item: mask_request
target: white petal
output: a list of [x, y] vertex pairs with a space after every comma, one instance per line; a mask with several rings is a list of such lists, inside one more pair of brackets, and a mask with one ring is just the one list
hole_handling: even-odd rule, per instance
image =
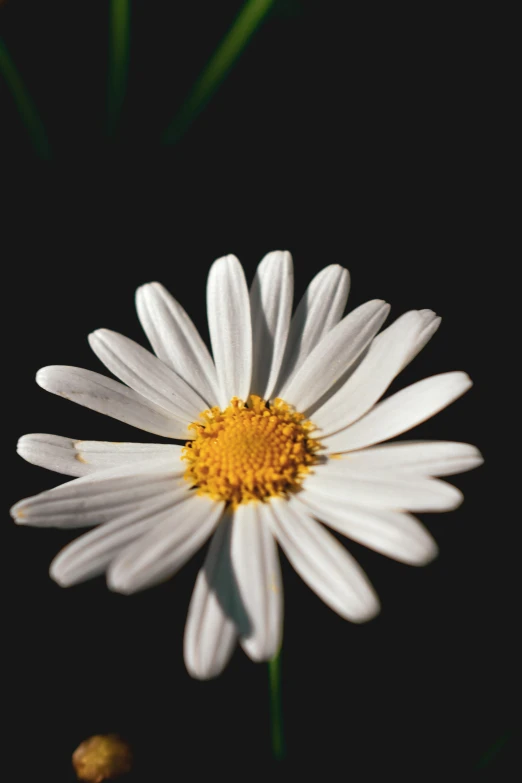
[[158, 358], [174, 370], [180, 376], [211, 406], [218, 405], [218, 386], [215, 368], [210, 354], [196, 327], [184, 309], [160, 283], [155, 282], [139, 287], [136, 293], [136, 307], [141, 324]]
[[205, 542], [213, 531], [223, 513], [224, 503], [214, 501], [206, 497], [199, 496], [192, 492], [189, 498], [177, 505], [167, 519], [157, 525], [154, 529], [134, 543], [125, 548], [112, 563], [107, 573], [107, 582], [110, 589], [123, 593], [132, 593], [163, 581], [174, 575], [185, 563]]
[[56, 582], [65, 587], [81, 582], [103, 573], [109, 564], [123, 548], [146, 533], [166, 518], [172, 515], [172, 510], [181, 500], [186, 499], [190, 492], [188, 485], [184, 482], [178, 488], [166, 493], [159, 498], [153, 497], [141, 508], [129, 512], [84, 534], [65, 547], [55, 558], [51, 564], [50, 575]]
[[230, 560], [230, 546], [231, 524], [230, 517], [226, 514], [221, 521], [211, 541], [204, 565], [198, 575], [189, 608], [184, 636], [184, 658], [188, 672], [197, 679], [208, 679], [219, 675], [228, 662], [235, 647], [238, 635], [236, 625], [233, 618], [235, 613], [236, 593]]
[[105, 329], [100, 329], [89, 335], [89, 343], [94, 352], [110, 371], [140, 395], [158, 405], [174, 417], [188, 424], [198, 418], [200, 412], [207, 408], [207, 404], [199, 394], [182, 378], [151, 353], [137, 343], [118, 333]]
[[320, 465], [314, 468], [314, 474], [307, 476], [304, 484], [306, 491], [319, 495], [329, 497], [340, 503], [348, 502], [357, 505], [367, 505], [371, 507], [423, 512], [452, 510], [459, 506], [463, 499], [462, 493], [452, 485], [436, 479], [415, 475], [406, 477], [386, 472], [360, 472], [336, 461], [325, 465]]
[[348, 270], [336, 264], [332, 264], [323, 269], [313, 278], [300, 302], [292, 319], [288, 336], [287, 344], [279, 378], [273, 392], [273, 396], [279, 396], [284, 385], [288, 383], [306, 358], [320, 341], [340, 320], [343, 314], [349, 293], [350, 281]]
[[297, 370], [289, 384], [284, 386], [280, 393], [285, 400], [304, 412], [329, 389], [357, 358], [374, 337], [388, 314], [390, 307], [381, 300], [373, 300], [358, 307], [347, 316], [320, 341]]
[[94, 372], [79, 368], [66, 366], [50, 366], [40, 369], [36, 376], [37, 383], [46, 390], [91, 409], [109, 416], [142, 430], [165, 437], [179, 439], [193, 438], [193, 434], [187, 436], [186, 424], [172, 417], [166, 410], [146, 399], [125, 385]]
[[348, 452], [335, 459], [341, 462], [347, 461], [354, 469], [366, 471], [389, 471], [402, 475], [415, 474], [429, 476], [439, 476], [456, 474], [478, 467], [483, 463], [483, 459], [478, 449], [473, 445], [455, 442], [421, 441], [417, 442], [399, 442], [377, 446], [359, 451]]
[[442, 319], [433, 311], [428, 309], [418, 311], [423, 319], [423, 327], [413, 347], [410, 351], [405, 361], [402, 369], [414, 359], [425, 346], [439, 328]]
[[174, 444], [152, 444], [88, 441], [77, 440], [55, 435], [34, 433], [22, 436], [17, 443], [17, 453], [30, 463], [67, 475], [83, 476], [108, 467], [141, 462], [148, 457], [154, 459], [163, 457], [177, 465], [180, 459], [182, 447]]
[[304, 580], [318, 596], [341, 616], [353, 622], [364, 622], [374, 617], [379, 611], [379, 600], [361, 568], [341, 544], [319, 524], [304, 512], [303, 508], [293, 497], [290, 501], [279, 499], [271, 501], [270, 506], [272, 513], [271, 521], [273, 532], [291, 564]]
[[361, 363], [349, 378], [312, 416], [313, 423], [322, 431], [317, 437], [335, 432], [350, 425], [366, 413], [380, 398], [403, 367], [405, 359], [410, 353], [422, 328], [423, 320], [418, 312], [412, 311], [403, 315], [373, 340], [365, 357]]
[[75, 448], [77, 441], [65, 437], [46, 434], [35, 433], [25, 435], [20, 438], [17, 445], [17, 452], [22, 458], [31, 463], [65, 475], [82, 476], [92, 471], [91, 467], [83, 463], [83, 460], [77, 458], [78, 453]]
[[250, 302], [252, 318], [253, 365], [251, 393], [260, 395], [263, 399], [269, 399], [279, 375], [285, 350], [290, 323], [293, 295], [293, 268], [291, 254], [286, 251], [276, 251], [266, 255], [259, 265], [250, 292]]
[[413, 565], [424, 565], [436, 557], [438, 550], [436, 543], [424, 526], [417, 519], [406, 513], [384, 509], [366, 508], [347, 503], [340, 504], [329, 497], [322, 496], [320, 500], [315, 496], [304, 491], [296, 497], [315, 517], [344, 535], [372, 549], [396, 560]]
[[[66, 486], [80, 486], [86, 484], [95, 484], [102, 480], [141, 476], [160, 475], [172, 476], [176, 478], [181, 477], [186, 470], [186, 463], [179, 458], [165, 455], [161, 452], [161, 456], [143, 455], [142, 460], [135, 460], [112, 465], [100, 466], [97, 470], [75, 479], [73, 482], [59, 486], [49, 491], [60, 491]], [[101, 442], [91, 442], [99, 444]]]
[[239, 506], [234, 513], [232, 527], [231, 552], [231, 561], [241, 600], [250, 622], [249, 633], [241, 639], [242, 647], [254, 661], [268, 661], [276, 655], [281, 644], [282, 635], [283, 605], [282, 584], [277, 546], [270, 528], [270, 512], [267, 503], [252, 503]]
[[180, 469], [187, 468], [180, 461], [183, 447], [175, 444], [155, 444], [95, 441], [79, 440], [75, 442], [75, 450], [78, 455], [78, 459], [93, 470], [97, 470], [139, 463], [146, 461], [163, 461], [174, 469]]
[[142, 472], [142, 462], [137, 466], [125, 466], [134, 473], [116, 476], [111, 475], [111, 471], [105, 471], [73, 480], [52, 489], [22, 500], [12, 507], [11, 514], [18, 524], [27, 524], [32, 526], [73, 528], [101, 524], [133, 509], [138, 509], [147, 506], [151, 498], [169, 491], [178, 484], [181, 474], [180, 470], [165, 469], [165, 465], [151, 463], [148, 467], [149, 473]]
[[472, 382], [466, 373], [458, 371], [433, 376], [411, 385], [379, 403], [365, 416], [349, 427], [322, 440], [329, 453], [337, 453], [356, 450], [390, 439], [412, 428], [436, 414], [471, 388]]
[[231, 254], [215, 261], [209, 272], [207, 288], [207, 312], [210, 336], [219, 386], [220, 406], [225, 409], [230, 403], [231, 398], [235, 396], [245, 401], [249, 396], [252, 372], [252, 330], [248, 289], [243, 270], [237, 258]]

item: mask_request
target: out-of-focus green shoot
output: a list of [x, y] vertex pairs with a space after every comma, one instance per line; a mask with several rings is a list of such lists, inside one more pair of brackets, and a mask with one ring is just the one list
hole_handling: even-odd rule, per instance
[[167, 143], [173, 143], [178, 141], [208, 102], [243, 50], [273, 4], [275, 0], [246, 0], [239, 14], [195, 83], [187, 99], [165, 132], [163, 140]]
[[275, 657], [268, 664], [269, 674], [270, 696], [271, 734], [273, 756], [275, 760], [283, 760], [285, 756], [285, 749], [283, 728], [282, 713], [281, 678], [281, 648]]
[[11, 92], [17, 108], [29, 134], [32, 144], [37, 155], [44, 160], [51, 157], [49, 144], [43, 123], [33, 102], [20, 76], [2, 39], [0, 37], [0, 72], [4, 78]]
[[476, 766], [476, 769], [483, 769], [491, 764], [496, 758], [511, 737], [512, 733], [513, 732], [509, 731], [501, 736], [482, 756]]
[[107, 109], [108, 134], [113, 137], [116, 133], [125, 95], [127, 82], [129, 59], [130, 10], [131, 0], [110, 0], [109, 9], [109, 53]]

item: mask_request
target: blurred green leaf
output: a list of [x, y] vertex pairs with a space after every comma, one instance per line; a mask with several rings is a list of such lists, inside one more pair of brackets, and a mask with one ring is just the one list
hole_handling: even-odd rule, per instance
[[120, 117], [125, 95], [127, 83], [129, 59], [130, 25], [131, 0], [110, 0], [109, 15], [109, 61], [108, 84], [108, 132], [111, 137], [116, 133], [118, 122]]
[[512, 732], [508, 731], [491, 746], [481, 758], [477, 764], [477, 769], [482, 769], [489, 765], [501, 751], [511, 737]]
[[274, 759], [279, 761], [285, 759], [285, 748], [283, 726], [283, 717], [281, 687], [281, 647], [274, 658], [268, 662], [270, 691], [270, 706], [272, 750]]
[[44, 126], [33, 101], [2, 39], [0, 37], [0, 72], [3, 76], [11, 92], [17, 108], [29, 134], [32, 143], [36, 153], [41, 159], [49, 159], [51, 156], [49, 144]]
[[247, 0], [235, 20], [232, 26], [221, 42], [194, 85], [188, 98], [166, 131], [164, 137], [165, 143], [174, 143], [183, 135], [194, 120], [206, 105], [219, 85], [223, 80], [238, 58], [261, 23], [273, 4], [274, 0]]

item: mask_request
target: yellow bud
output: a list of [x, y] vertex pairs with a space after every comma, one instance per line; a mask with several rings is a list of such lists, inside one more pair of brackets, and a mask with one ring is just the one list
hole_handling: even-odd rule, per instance
[[95, 735], [82, 742], [74, 752], [72, 758], [73, 766], [79, 780], [89, 783], [102, 783], [130, 772], [132, 765], [132, 752], [129, 745], [115, 733], [106, 735]]

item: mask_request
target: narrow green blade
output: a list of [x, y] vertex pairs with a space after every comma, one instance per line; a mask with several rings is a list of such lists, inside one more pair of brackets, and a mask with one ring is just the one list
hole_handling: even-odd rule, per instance
[[108, 112], [108, 132], [110, 136], [115, 135], [121, 114], [127, 85], [129, 58], [131, 0], [110, 0], [109, 39], [108, 102], [107, 108]]
[[47, 159], [51, 157], [49, 144], [44, 126], [33, 101], [2, 39], [0, 37], [0, 72], [3, 76], [10, 90], [21, 118], [27, 130], [36, 154], [43, 159]]
[[191, 92], [186, 101], [165, 132], [164, 139], [165, 143], [174, 143], [181, 137], [208, 102], [219, 85], [223, 80], [238, 58], [273, 4], [274, 0], [247, 0], [235, 20], [232, 26], [221, 42], [192, 88]]

